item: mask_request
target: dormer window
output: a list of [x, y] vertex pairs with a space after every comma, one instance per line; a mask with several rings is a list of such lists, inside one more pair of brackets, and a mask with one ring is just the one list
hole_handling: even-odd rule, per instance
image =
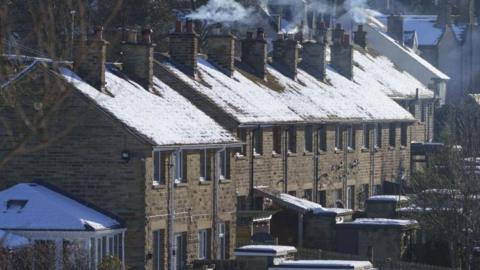
[[28, 200], [18, 200], [14, 199], [12, 200], [8, 200], [6, 204], [6, 211], [20, 211], [25, 207], [28, 202]]

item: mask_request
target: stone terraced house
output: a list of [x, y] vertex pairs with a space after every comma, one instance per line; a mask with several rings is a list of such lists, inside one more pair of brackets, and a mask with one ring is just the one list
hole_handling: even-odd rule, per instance
[[[235, 137], [187, 100], [162, 82], [153, 75], [153, 46], [148, 38], [138, 43], [133, 36], [124, 45], [125, 58], [122, 71], [115, 65], [105, 63], [106, 43], [98, 29], [95, 37], [87, 41], [87, 50], [84, 58], [74, 63], [58, 62], [46, 59], [6, 56], [12, 66], [19, 68], [20, 74], [4, 84], [1, 90], [13, 95], [19, 90], [18, 99], [37, 98], [22, 103], [26, 112], [31, 112], [30, 105], [47, 96], [57, 98], [59, 106], [55, 108], [55, 117], [48, 122], [48, 129], [54, 134], [68, 129], [68, 134], [42, 150], [13, 158], [2, 171], [0, 178], [1, 189], [26, 181], [40, 180], [60, 188], [90, 203], [98, 206], [118, 216], [126, 223], [125, 248], [125, 259], [127, 266], [137, 269], [166, 269], [167, 265], [172, 265], [176, 269], [185, 269], [187, 262], [200, 258], [228, 258], [233, 251], [235, 240], [235, 186], [229, 181], [225, 181], [230, 172], [227, 156], [230, 147], [237, 147], [241, 145]], [[1, 114], [12, 118], [16, 116], [12, 110], [5, 107]], [[55, 82], [51, 88], [42, 87], [44, 79]], [[51, 93], [65, 93], [60, 100]], [[32, 84], [36, 90], [32, 96]]]
[[[272, 44], [272, 51], [268, 52], [268, 41], [260, 28], [255, 35], [247, 32], [246, 38], [240, 41], [218, 28], [209, 36], [203, 49], [206, 55], [198, 55], [199, 46], [198, 37], [188, 21], [185, 27], [178, 21], [176, 27], [170, 38], [171, 45], [169, 54], [157, 55], [156, 74], [159, 78], [237, 136], [246, 145], [231, 152], [231, 179], [236, 186], [238, 216], [253, 218], [263, 210], [264, 200], [259, 191], [266, 188], [315, 201], [327, 207], [342, 205], [348, 208], [358, 209], [370, 194], [381, 193], [383, 183], [396, 183], [407, 178], [410, 168], [410, 143], [416, 132], [412, 125], [417, 122], [410, 113], [385, 93], [410, 93], [418, 90], [422, 93], [431, 93], [426, 86], [371, 49], [350, 44], [350, 38], [339, 28], [332, 32], [332, 42], [328, 41], [325, 32], [320, 31], [315, 40], [299, 42], [281, 35]], [[235, 47], [241, 45], [241, 56], [236, 58]]]

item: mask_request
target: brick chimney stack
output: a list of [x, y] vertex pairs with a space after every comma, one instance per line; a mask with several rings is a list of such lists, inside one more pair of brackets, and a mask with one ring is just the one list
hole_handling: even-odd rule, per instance
[[307, 41], [302, 44], [303, 47], [302, 52], [302, 60], [300, 64], [303, 69], [313, 76], [319, 80], [324, 81], [326, 77], [326, 50], [328, 46], [328, 42], [311, 41]]
[[97, 26], [94, 30], [94, 34], [86, 41], [82, 42], [76, 52], [74, 64], [74, 68], [77, 74], [84, 80], [92, 86], [101, 91], [105, 91], [105, 67], [107, 51], [107, 46], [109, 43], [103, 39], [103, 27]]
[[399, 42], [401, 44], [405, 43], [404, 42], [403, 37], [404, 33], [404, 29], [403, 25], [404, 21], [402, 15], [398, 15], [390, 14], [392, 15], [388, 16], [387, 23], [387, 28], [388, 26], [387, 33], [388, 35]]
[[342, 43], [343, 35], [344, 37], [344, 32], [345, 32], [341, 25], [342, 24], [336, 24], [336, 26], [334, 30], [333, 28], [332, 35], [332, 43], [334, 44], [338, 44]]
[[144, 28], [141, 32], [142, 37], [140, 42], [137, 41], [138, 37], [138, 30], [126, 30], [127, 40], [122, 42], [123, 60], [123, 69], [126, 74], [147, 90], [151, 90], [153, 86], [153, 70], [154, 48], [155, 44], [153, 44], [151, 36], [153, 32], [150, 28]]
[[255, 40], [252, 32], [247, 32], [246, 39], [242, 40], [242, 55], [241, 57], [242, 63], [246, 64], [250, 68], [251, 68], [253, 73], [260, 78], [265, 79], [266, 72], [267, 50], [267, 42], [265, 39], [265, 34], [263, 28], [258, 28]]
[[328, 43], [328, 30], [329, 30], [324, 21], [321, 21], [319, 24], [317, 30], [316, 28], [316, 33], [314, 38], [317, 42], [324, 43]]
[[361, 25], [358, 25], [357, 29], [354, 33], [354, 43], [361, 47], [365, 49], [367, 45], [367, 41], [366, 36], [367, 35], [366, 31], [363, 30], [363, 25], [359, 24]]
[[340, 42], [335, 42], [331, 48], [331, 64], [334, 69], [339, 73], [345, 77], [349, 79], [353, 79], [353, 50], [352, 46], [350, 42], [350, 35], [344, 34]]
[[206, 45], [207, 49], [208, 60], [218, 67], [226, 74], [229, 76], [232, 76], [235, 69], [235, 38], [230, 32], [226, 33], [222, 33], [221, 25], [217, 25], [213, 30], [211, 34], [208, 36]]
[[297, 68], [299, 60], [299, 51], [301, 47], [297, 41], [290, 37], [289, 36], [286, 40], [283, 34], [279, 34], [278, 38], [273, 42], [273, 63], [279, 71], [290, 78], [295, 79], [297, 74]]
[[184, 30], [181, 20], [176, 22], [174, 32], [170, 34], [170, 41], [169, 48], [170, 56], [174, 63], [187, 74], [190, 76], [195, 76], [197, 68], [198, 37], [194, 30], [193, 21], [187, 19]]

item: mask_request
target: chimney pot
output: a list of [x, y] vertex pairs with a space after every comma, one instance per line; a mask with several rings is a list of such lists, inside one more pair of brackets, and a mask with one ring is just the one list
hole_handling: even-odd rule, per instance
[[262, 28], [258, 28], [257, 31], [257, 40], [265, 40], [265, 36], [264, 29]]
[[126, 29], [127, 41], [129, 43], [136, 44], [137, 42], [137, 31], [133, 29]]
[[152, 44], [152, 36], [153, 30], [150, 28], [144, 28], [142, 31], [142, 35], [144, 45], [145, 44]]
[[187, 20], [186, 23], [186, 32], [189, 33], [194, 33], [194, 28], [193, 21], [191, 20]]
[[177, 33], [181, 33], [182, 31], [182, 21], [178, 20], [175, 22], [175, 32]]
[[103, 30], [104, 30], [103, 26], [96, 26], [94, 29], [94, 36], [96, 40], [103, 40]]
[[285, 39], [285, 35], [282, 33], [277, 33], [277, 40], [284, 40]]
[[357, 28], [357, 31], [354, 32], [354, 43], [365, 49], [367, 45], [367, 41], [366, 37], [367, 33], [363, 30], [363, 25], [359, 24]]

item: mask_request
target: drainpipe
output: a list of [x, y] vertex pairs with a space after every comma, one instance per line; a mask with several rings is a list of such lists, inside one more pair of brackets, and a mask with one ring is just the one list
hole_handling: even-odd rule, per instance
[[219, 200], [219, 184], [221, 172], [220, 163], [221, 158], [220, 153], [227, 150], [224, 146], [223, 148], [215, 152], [215, 160], [214, 164], [215, 168], [214, 172], [213, 195], [213, 230], [214, 240], [213, 249], [216, 255], [216, 259], [220, 259], [219, 240], [219, 228], [218, 230], [219, 224], [218, 210]]
[[284, 193], [288, 193], [288, 129], [286, 129], [284, 133], [284, 139], [283, 137], [284, 142], [283, 161], [283, 175], [284, 185], [283, 189]]
[[254, 188], [255, 184], [254, 177], [254, 129], [252, 129], [250, 133], [250, 193], [251, 205], [251, 209], [254, 210], [255, 208]]
[[174, 231], [175, 207], [175, 169], [177, 165], [175, 156], [179, 154], [179, 150], [175, 150], [170, 157], [171, 159], [169, 167], [170, 181], [168, 181], [168, 196], [167, 194], [168, 214], [167, 226], [168, 234], [168, 247], [169, 269], [174, 270], [176, 256], [175, 252]]
[[370, 186], [369, 190], [370, 196], [374, 195], [373, 192], [374, 183], [375, 169], [375, 155], [376, 147], [375, 149], [376, 140], [376, 136], [378, 136], [377, 130], [376, 130], [378, 127], [378, 125], [374, 125], [373, 132], [375, 134], [371, 134], [374, 136], [370, 136], [370, 162]]
[[298, 216], [298, 239], [297, 244], [299, 248], [302, 248], [303, 246], [303, 227], [304, 215], [303, 213], [299, 213]]
[[347, 201], [348, 193], [347, 195], [347, 190], [348, 182], [347, 184], [348, 179], [347, 178], [348, 168], [347, 164], [348, 160], [348, 139], [349, 141], [348, 134], [348, 129], [342, 130], [343, 134], [343, 168], [343, 174], [344, 172], [343, 179], [343, 190], [344, 196], [343, 200], [345, 208], [349, 207], [346, 205]]
[[313, 149], [313, 161], [314, 165], [313, 180], [313, 189], [312, 199], [314, 202], [318, 202], [318, 176], [319, 160], [319, 156], [318, 151], [319, 147], [318, 143], [320, 134], [318, 127], [316, 130], [316, 136], [314, 136]]

